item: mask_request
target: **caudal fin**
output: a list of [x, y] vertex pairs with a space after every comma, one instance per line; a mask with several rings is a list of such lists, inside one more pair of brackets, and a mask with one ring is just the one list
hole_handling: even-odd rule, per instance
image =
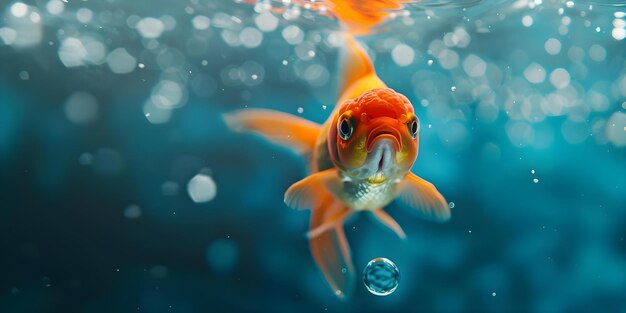
[[342, 52], [341, 63], [343, 67], [342, 72], [342, 83], [339, 90], [339, 101], [355, 98], [368, 90], [387, 87], [377, 75], [371, 60], [363, 48], [351, 34], [345, 34], [345, 46]]
[[372, 28], [382, 23], [391, 15], [391, 11], [400, 9], [403, 7], [402, 3], [413, 2], [418, 2], [414, 0], [370, 0], [366, 1], [360, 0], [329, 0], [332, 4], [330, 10], [340, 21], [351, 34], [362, 35], [371, 32]]
[[343, 94], [358, 81], [366, 77], [375, 76], [375, 70], [370, 58], [364, 49], [351, 34], [345, 33], [345, 46], [342, 52], [340, 65], [341, 63], [343, 67], [342, 70], [343, 75], [340, 90], [340, 94]]
[[259, 134], [273, 143], [291, 148], [297, 152], [303, 154], [309, 154], [314, 147], [320, 132], [321, 126], [308, 120], [289, 114], [272, 110], [260, 109], [246, 109], [223, 114], [223, 119], [232, 130], [242, 132], [253, 132]]

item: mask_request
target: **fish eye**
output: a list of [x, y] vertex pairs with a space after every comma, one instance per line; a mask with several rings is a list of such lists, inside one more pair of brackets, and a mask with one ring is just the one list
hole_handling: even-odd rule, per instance
[[352, 125], [348, 119], [344, 117], [342, 117], [340, 122], [338, 125], [338, 133], [341, 139], [344, 140], [348, 140], [352, 134], [354, 129]]
[[417, 118], [413, 118], [412, 120], [407, 123], [407, 126], [410, 134], [412, 138], [416, 138], [418, 134], [419, 128], [419, 121]]

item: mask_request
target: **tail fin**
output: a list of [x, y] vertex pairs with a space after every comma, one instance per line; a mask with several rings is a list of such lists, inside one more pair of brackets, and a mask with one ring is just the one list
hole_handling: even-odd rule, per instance
[[343, 64], [343, 68], [342, 72], [343, 78], [342, 84], [339, 90], [339, 100], [343, 100], [356, 97], [366, 91], [375, 88], [380, 88], [386, 86], [377, 75], [371, 60], [363, 48], [351, 34], [345, 33], [346, 44], [343, 50], [341, 64]]
[[391, 15], [391, 10], [398, 10], [403, 7], [402, 3], [411, 2], [418, 2], [413, 0], [371, 0], [367, 1], [359, 0], [329, 0], [332, 4], [331, 11], [347, 29], [351, 34], [362, 35], [371, 32], [372, 28], [378, 25]]
[[345, 47], [342, 52], [342, 59], [340, 64], [343, 64], [343, 79], [340, 91], [342, 93], [360, 79], [375, 73], [374, 67], [370, 58], [364, 49], [356, 40], [353, 35], [346, 33], [345, 36]]
[[308, 120], [289, 114], [281, 112], [263, 109], [245, 109], [222, 115], [223, 119], [232, 130], [242, 132], [255, 132], [274, 143], [291, 148], [297, 152], [303, 154], [309, 154], [314, 147], [320, 132], [321, 126]]

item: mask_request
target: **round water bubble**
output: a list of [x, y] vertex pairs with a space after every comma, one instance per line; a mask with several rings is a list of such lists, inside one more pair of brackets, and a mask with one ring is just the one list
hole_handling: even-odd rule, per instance
[[380, 296], [386, 296], [392, 293], [397, 289], [400, 279], [400, 272], [396, 265], [390, 260], [386, 258], [375, 258], [367, 264], [363, 272], [363, 281], [365, 286], [372, 294]]

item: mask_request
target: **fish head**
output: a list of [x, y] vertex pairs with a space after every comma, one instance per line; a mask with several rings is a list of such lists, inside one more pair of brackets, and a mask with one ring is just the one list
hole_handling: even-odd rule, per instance
[[328, 142], [331, 158], [335, 166], [351, 179], [367, 179], [371, 182], [376, 183], [383, 182], [389, 178], [404, 176], [414, 163], [418, 154], [419, 134], [419, 121], [409, 100], [403, 95], [389, 88], [378, 88], [367, 91], [355, 98], [344, 102], [334, 116], [328, 135]]

